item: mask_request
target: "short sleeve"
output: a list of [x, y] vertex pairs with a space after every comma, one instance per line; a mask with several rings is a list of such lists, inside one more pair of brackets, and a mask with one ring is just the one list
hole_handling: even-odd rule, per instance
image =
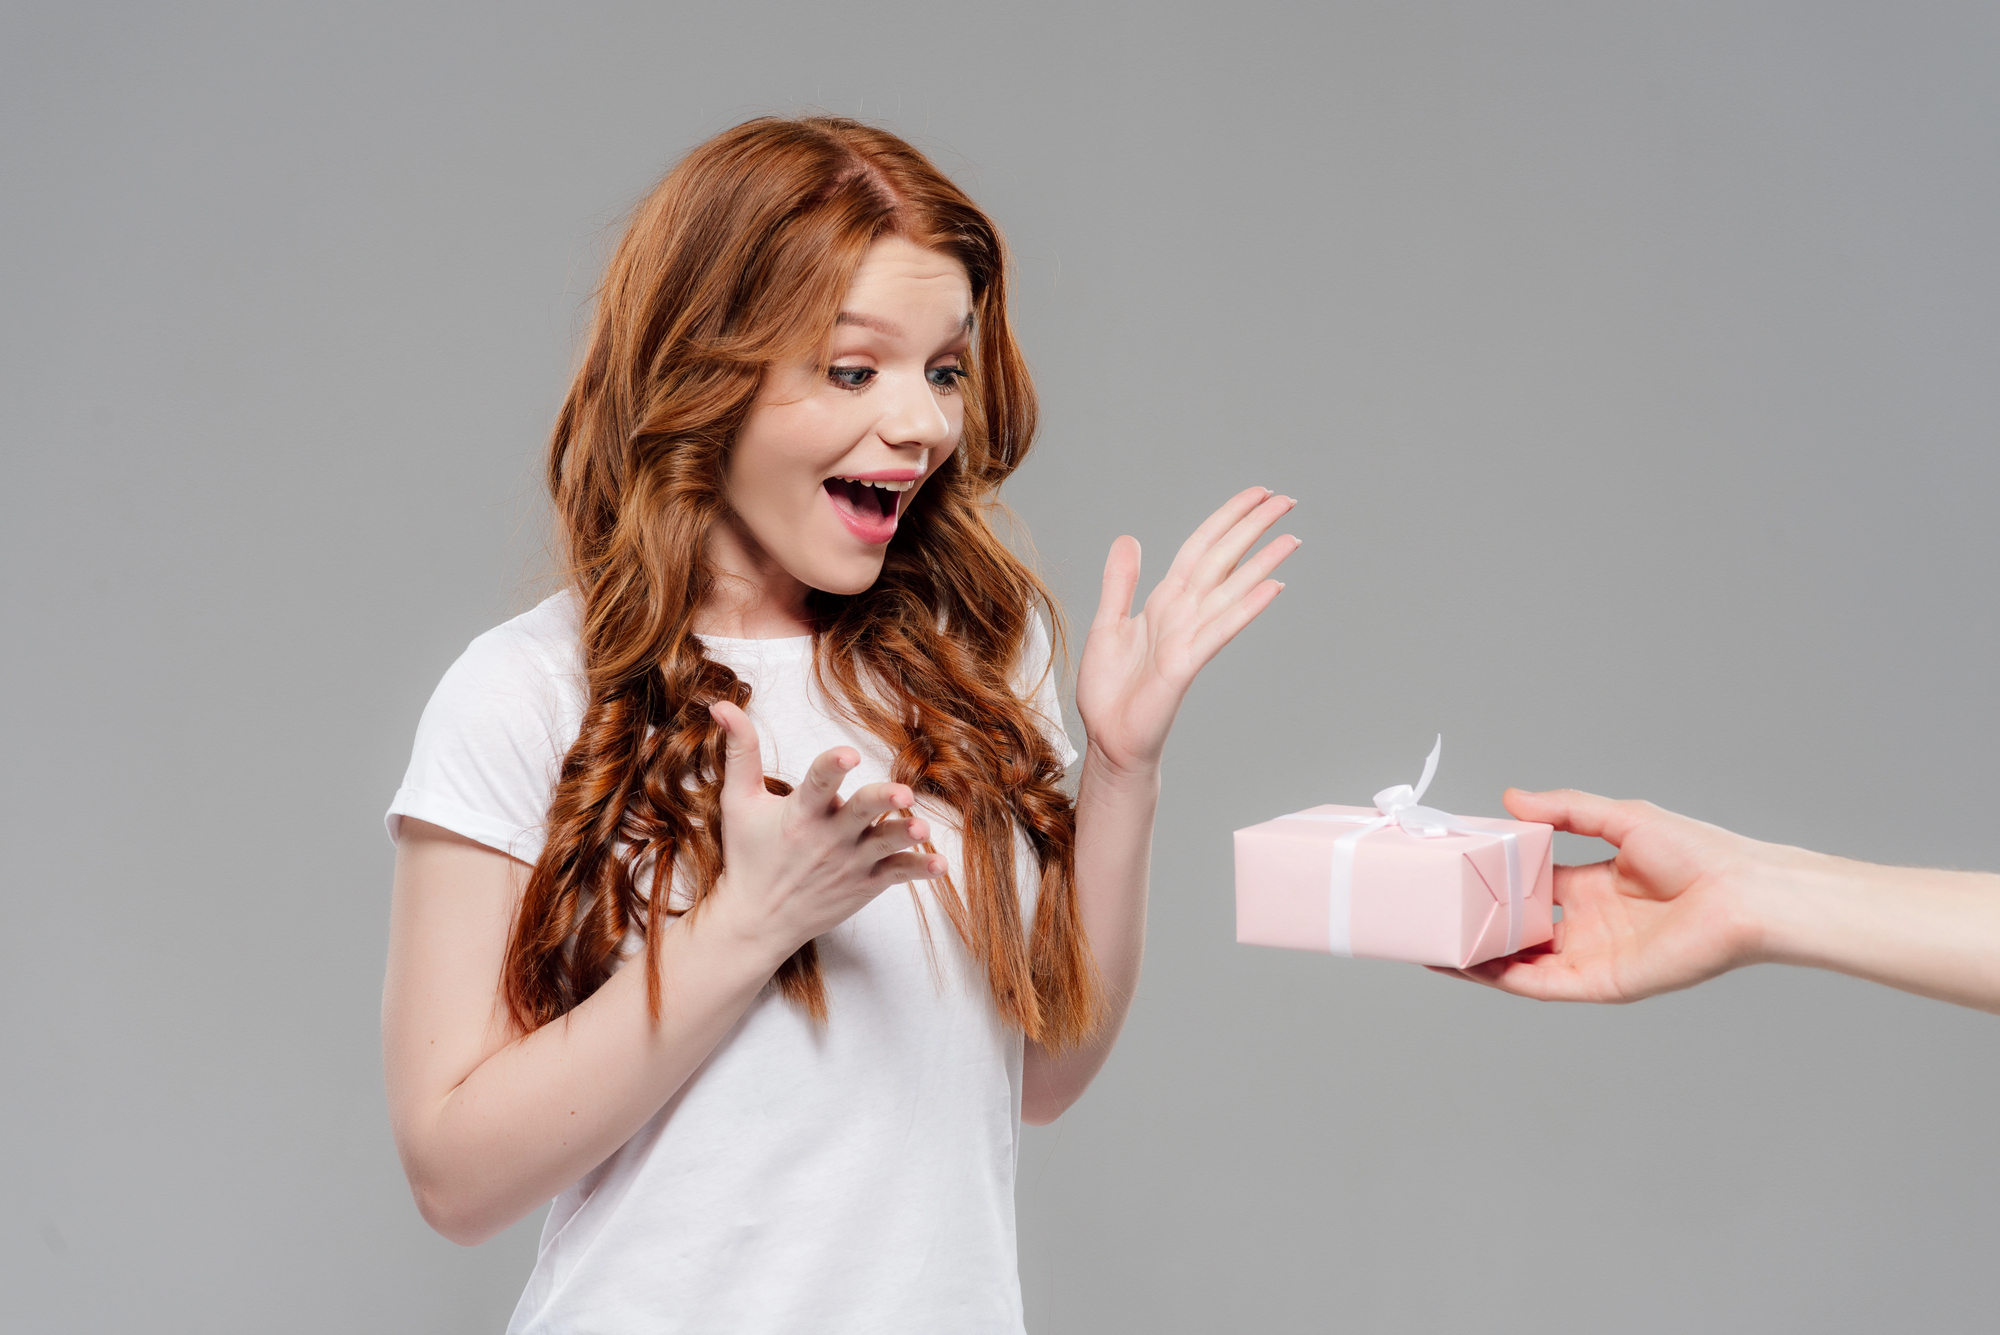
[[475, 639], [441, 679], [419, 722], [409, 767], [385, 818], [391, 839], [398, 837], [401, 816], [425, 820], [531, 864], [538, 858], [545, 839], [546, 818], [561, 763], [580, 726], [582, 694], [580, 677], [552, 660], [546, 646], [522, 627], [529, 618], [519, 618]]
[[1078, 755], [1065, 731], [1058, 689], [1058, 675], [1052, 668], [1052, 648], [1050, 635], [1040, 615], [1032, 614], [1015, 684], [1016, 692], [1041, 716], [1044, 734], [1065, 768], [1074, 764]]

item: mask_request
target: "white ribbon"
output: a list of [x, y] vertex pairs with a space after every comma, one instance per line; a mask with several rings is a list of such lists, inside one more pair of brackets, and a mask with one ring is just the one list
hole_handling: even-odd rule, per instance
[[1351, 956], [1352, 871], [1355, 848], [1363, 838], [1394, 823], [1414, 837], [1428, 839], [1459, 835], [1496, 837], [1503, 841], [1506, 860], [1508, 904], [1507, 955], [1519, 950], [1524, 917], [1525, 897], [1516, 832], [1479, 830], [1447, 812], [1419, 805], [1435, 774], [1441, 754], [1442, 737], [1440, 733], [1415, 786], [1396, 784], [1373, 795], [1377, 816], [1309, 812], [1293, 813], [1278, 819], [1355, 823], [1361, 827], [1341, 836], [1334, 844], [1329, 889], [1329, 949], [1334, 955]]

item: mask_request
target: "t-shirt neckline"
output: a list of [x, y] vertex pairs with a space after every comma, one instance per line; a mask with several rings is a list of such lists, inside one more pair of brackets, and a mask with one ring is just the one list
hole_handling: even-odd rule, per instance
[[813, 639], [812, 635], [758, 638], [729, 637], [696, 632], [696, 637], [706, 646], [738, 648], [757, 648], [787, 646], [809, 646]]

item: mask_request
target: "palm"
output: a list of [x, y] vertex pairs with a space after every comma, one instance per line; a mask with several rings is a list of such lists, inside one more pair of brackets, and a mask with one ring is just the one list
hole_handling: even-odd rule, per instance
[[1563, 920], [1556, 926], [1555, 953], [1530, 958], [1534, 967], [1561, 972], [1566, 989], [1578, 1000], [1627, 1001], [1691, 985], [1727, 968], [1715, 929], [1711, 889], [1700, 883], [1671, 898], [1659, 898], [1655, 889], [1620, 873], [1616, 861], [1564, 869]]
[[1092, 743], [1121, 765], [1155, 759], [1179, 704], [1204, 662], [1195, 656], [1184, 599], [1164, 580], [1138, 614], [1111, 625], [1092, 626], [1080, 664], [1076, 700]]
[[1243, 556], [1294, 502], [1257, 488], [1239, 494], [1215, 513], [1185, 542], [1167, 573], [1135, 616], [1129, 613], [1139, 574], [1139, 546], [1131, 537], [1118, 538], [1106, 563], [1102, 598], [1079, 665], [1076, 699], [1093, 750], [1108, 764], [1125, 771], [1157, 765], [1179, 705], [1200, 669], [1273, 600], [1282, 586], [1267, 577], [1299, 544], [1292, 537], [1272, 542], [1246, 562]]
[[1471, 967], [1466, 975], [1506, 990], [1545, 999], [1620, 1003], [1690, 986], [1733, 967], [1739, 941], [1714, 869], [1728, 866], [1734, 835], [1641, 803], [1611, 803], [1579, 793], [1563, 800], [1555, 812], [1532, 809], [1553, 795], [1509, 795], [1509, 807], [1525, 819], [1553, 820], [1557, 827], [1610, 839], [1620, 850], [1612, 861], [1556, 869], [1555, 899], [1564, 912], [1549, 947]]

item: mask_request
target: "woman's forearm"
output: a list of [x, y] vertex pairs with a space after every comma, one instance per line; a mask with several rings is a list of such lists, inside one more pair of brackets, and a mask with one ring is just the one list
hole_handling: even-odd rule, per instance
[[1152, 836], [1160, 785], [1158, 767], [1123, 773], [1104, 763], [1094, 749], [1086, 756], [1078, 787], [1075, 876], [1080, 913], [1103, 989], [1104, 1021], [1091, 1040], [1079, 1048], [1057, 1056], [1030, 1042], [1024, 1060], [1023, 1119], [1037, 1125], [1052, 1121], [1079, 1098], [1104, 1063], [1117, 1038], [1135, 992], [1143, 956]]
[[1956, 1004], [2000, 1012], [2000, 875], [1879, 866], [1767, 844], [1769, 852], [1738, 869], [1738, 889], [1761, 938], [1756, 953], [1759, 959], [1829, 969]]
[[746, 1010], [773, 973], [776, 962], [762, 945], [731, 929], [721, 915], [703, 915], [670, 924], [660, 940], [661, 1014], [656, 1024], [648, 1009], [643, 959], [634, 959], [569, 1014], [496, 1050], [447, 1091], [404, 1099], [397, 1118], [397, 1139], [415, 1198], [427, 1222], [451, 1240], [470, 1245], [490, 1237], [562, 1190], [617, 1150], [679, 1089]]

